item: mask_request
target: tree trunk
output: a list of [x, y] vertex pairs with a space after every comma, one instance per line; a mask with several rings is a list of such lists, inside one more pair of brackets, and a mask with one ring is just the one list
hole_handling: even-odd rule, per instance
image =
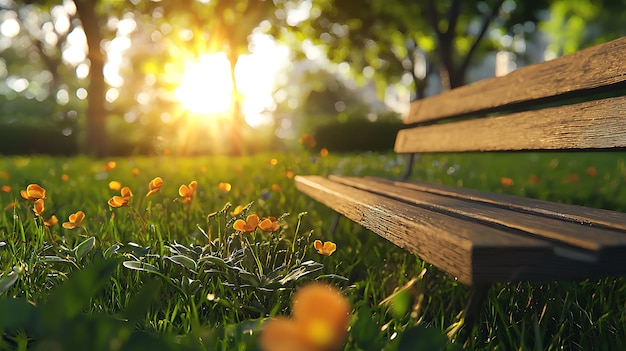
[[238, 58], [234, 49], [231, 47], [227, 55], [230, 66], [230, 70], [232, 85], [231, 98], [232, 96], [231, 105], [232, 116], [231, 125], [231, 155], [236, 156], [240, 156], [245, 154], [245, 150], [242, 132], [245, 128], [246, 124], [241, 104], [241, 98], [238, 89], [236, 80], [235, 69]]
[[86, 36], [88, 48], [88, 58], [90, 62], [90, 68], [87, 105], [86, 118], [86, 128], [85, 151], [90, 155], [97, 157], [104, 157], [108, 155], [108, 147], [106, 129], [105, 90], [106, 86], [103, 72], [105, 57], [101, 51], [100, 46], [103, 38], [100, 32], [100, 19], [94, 10], [99, 0], [74, 0], [81, 23]]

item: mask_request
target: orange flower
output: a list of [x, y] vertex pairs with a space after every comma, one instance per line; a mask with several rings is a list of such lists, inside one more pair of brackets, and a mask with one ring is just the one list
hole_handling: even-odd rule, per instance
[[1, 188], [2, 192], [7, 193], [9, 193], [11, 190], [12, 189], [11, 186], [7, 185], [3, 185]]
[[46, 197], [46, 190], [37, 184], [29, 184], [26, 189], [27, 190], [21, 190], [20, 194], [23, 198], [28, 200], [30, 201], [34, 201], [38, 199], [45, 199]]
[[314, 138], [311, 134], [303, 134], [301, 138], [301, 143], [306, 146], [306, 147], [311, 148], [315, 147], [316, 143], [316, 142]]
[[127, 205], [131, 199], [133, 195], [129, 187], [123, 187], [121, 190], [121, 196], [113, 196], [110, 200], [109, 198], [108, 204], [112, 207], [118, 208]]
[[327, 157], [329, 153], [329, 150], [325, 148], [321, 148], [323, 149], [320, 149], [320, 153], [321, 157]]
[[179, 195], [183, 198], [182, 202], [185, 203], [190, 202], [194, 194], [195, 190], [197, 186], [197, 182], [195, 181], [191, 181], [188, 186], [184, 184], [179, 187]]
[[336, 244], [330, 241], [327, 241], [323, 243], [319, 240], [315, 240], [313, 245], [317, 252], [322, 255], [329, 256], [334, 252], [336, 251]]
[[243, 208], [241, 205], [237, 205], [234, 210], [230, 212], [231, 217], [234, 217], [238, 215], [242, 212]]
[[312, 283], [298, 290], [294, 296], [292, 304], [292, 318], [281, 317], [270, 320], [263, 327], [259, 340], [262, 350], [269, 351], [304, 350], [309, 351], [340, 350], [344, 343], [351, 307], [346, 298], [334, 287], [320, 283]]
[[264, 219], [259, 223], [258, 227], [262, 230], [268, 232], [274, 232], [278, 230], [279, 229], [279, 225], [277, 221], [276, 217], [269, 217]]
[[281, 191], [281, 188], [279, 184], [274, 183], [271, 187], [273, 191]]
[[218, 188], [220, 191], [225, 193], [230, 191], [232, 187], [230, 183], [225, 182], [221, 182], [218, 184]]
[[140, 173], [140, 172], [139, 168], [136, 167], [131, 170], [131, 171], [134, 176], [138, 176]]
[[273, 158], [269, 161], [270, 165], [275, 166], [278, 164], [278, 160], [275, 158]]
[[102, 168], [104, 172], [108, 172], [116, 168], [116, 162], [114, 161], [111, 161], [107, 162], [103, 168]]
[[121, 182], [117, 181], [110, 181], [108, 185], [110, 190], [119, 191], [122, 187], [122, 186]]
[[70, 215], [69, 217], [69, 221], [62, 224], [63, 227], [69, 229], [73, 229], [79, 227], [82, 223], [85, 217], [85, 213], [82, 211], [78, 211], [75, 213]]
[[513, 179], [509, 177], [502, 177], [500, 181], [501, 185], [506, 186], [504, 187], [509, 187], [513, 185], [514, 183]]
[[285, 172], [285, 176], [289, 179], [292, 179], [294, 176], [294, 172], [290, 170], [289, 170]]
[[529, 181], [530, 181], [535, 184], [539, 184], [540, 183], [540, 179], [539, 176], [535, 175], [536, 174], [531, 174], [529, 177]]
[[64, 174], [61, 175], [61, 180], [65, 182], [69, 181], [69, 175], [68, 175], [64, 173]]
[[58, 223], [58, 218], [54, 215], [52, 215], [48, 220], [44, 220], [44, 222], [43, 222], [45, 226], [50, 227]]
[[146, 197], [150, 196], [157, 192], [161, 189], [163, 182], [163, 181], [161, 177], [155, 177], [154, 179], [150, 181], [149, 186], [149, 191], [146, 195]]
[[591, 166], [586, 169], [586, 174], [591, 177], [595, 177], [597, 173], [597, 169], [593, 166]]
[[34, 212], [37, 216], [41, 216], [45, 209], [44, 202], [44, 200], [43, 199], [39, 199], [34, 202], [33, 210]]
[[236, 220], [234, 224], [233, 223], [233, 228], [238, 231], [247, 233], [255, 231], [259, 223], [259, 219], [258, 215], [254, 214], [247, 216], [246, 220], [245, 221], [241, 219]]

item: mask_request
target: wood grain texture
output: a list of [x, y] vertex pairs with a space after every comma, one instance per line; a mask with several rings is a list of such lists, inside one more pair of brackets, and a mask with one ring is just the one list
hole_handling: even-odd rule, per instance
[[340, 177], [332, 176], [331, 180], [369, 192], [391, 198], [427, 209], [498, 227], [504, 227], [521, 234], [548, 240], [561, 247], [562, 253], [571, 250], [577, 251], [572, 255], [591, 262], [597, 262], [603, 258], [612, 261], [623, 260], [626, 265], [626, 233], [563, 220], [555, 218], [540, 216], [513, 208], [505, 208], [492, 204], [461, 198], [457, 194], [443, 195], [431, 192], [412, 189], [401, 184], [389, 182], [383, 179], [371, 178]]
[[626, 148], [626, 95], [606, 99], [512, 114], [505, 116], [484, 118], [412, 128], [399, 131], [395, 145], [395, 151], [401, 153], [440, 152], [531, 150], [592, 149]]
[[626, 36], [613, 41], [586, 49], [579, 52], [549, 61], [521, 68], [514, 71], [505, 76], [487, 79], [471, 84], [425, 99], [414, 101], [411, 105], [409, 114], [405, 117], [405, 123], [415, 123], [435, 120], [494, 108], [562, 94], [593, 89], [626, 81]]
[[382, 195], [353, 187], [319, 176], [297, 176], [295, 180], [298, 190], [406, 250], [417, 255], [424, 260], [453, 275], [466, 284], [527, 280], [554, 279], [584, 279], [626, 274], [626, 258], [621, 244], [600, 247], [596, 250], [575, 250], [553, 241], [540, 239], [519, 230], [480, 224], [474, 219], [413, 205], [401, 199], [395, 199], [392, 194]]
[[[455, 276], [461, 281], [468, 284], [478, 281], [493, 281], [521, 279], [529, 271], [550, 265], [552, 254], [552, 245], [543, 241], [511, 234], [507, 232], [472, 222], [455, 220], [451, 217], [437, 212], [421, 209], [371, 193], [340, 184], [318, 176], [296, 176], [296, 185], [300, 191], [401, 247]], [[481, 262], [481, 269], [474, 269], [474, 262]], [[475, 255], [481, 257], [479, 261], [474, 260]]]
[[[415, 180], [402, 181], [380, 178], [373, 178], [378, 182], [404, 188], [416, 190], [484, 203], [546, 217], [554, 218], [586, 226], [605, 228], [626, 233], [626, 213], [580, 206], [520, 197], [504, 194], [481, 191], [473, 189], [448, 186]], [[331, 179], [336, 180], [336, 176], [330, 176]]]

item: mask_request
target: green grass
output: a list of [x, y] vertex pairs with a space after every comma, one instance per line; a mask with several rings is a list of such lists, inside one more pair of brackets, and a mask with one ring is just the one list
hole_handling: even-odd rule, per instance
[[[405, 159], [395, 154], [318, 155], [298, 154], [267, 154], [241, 158], [148, 158], [116, 159], [117, 167], [104, 173], [105, 161], [80, 158], [18, 157], [0, 159], [0, 184], [12, 187], [8, 193], [0, 193], [0, 349], [49, 349], [53, 344], [66, 349], [185, 349], [254, 350], [260, 325], [267, 317], [289, 313], [289, 298], [297, 286], [316, 279], [339, 287], [350, 300], [354, 310], [345, 350], [433, 349], [433, 345], [446, 345], [448, 332], [455, 339], [454, 327], [470, 290], [442, 272], [346, 219], [334, 234], [327, 232], [334, 213], [296, 191], [291, 174], [401, 175]], [[478, 327], [473, 330], [465, 348], [481, 350], [568, 350], [617, 349], [626, 343], [626, 284], [622, 278], [596, 281], [499, 284], [491, 290]], [[429, 181], [626, 212], [626, 166], [618, 153], [426, 155], [415, 164], [413, 177]], [[239, 234], [232, 229], [233, 219], [229, 213], [239, 204], [247, 207], [238, 219], [250, 214], [280, 217], [281, 229], [274, 233]], [[32, 211], [32, 205], [18, 194], [30, 183], [38, 183], [48, 191], [43, 218], [56, 214], [60, 223], [48, 229]], [[120, 192], [107, 187], [115, 179], [134, 192], [130, 207], [110, 209], [107, 200]], [[314, 239], [335, 241], [338, 250], [329, 257], [317, 254], [311, 245]], [[68, 230], [59, 225], [78, 209], [87, 213], [82, 228]], [[178, 186], [197, 180], [196, 195], [191, 203], [180, 202]], [[161, 191], [146, 199], [149, 181], [158, 175], [165, 181]], [[220, 181], [232, 184], [229, 193], [218, 190]], [[503, 185], [502, 177], [512, 178], [512, 185]], [[461, 347], [449, 341], [447, 348]]]

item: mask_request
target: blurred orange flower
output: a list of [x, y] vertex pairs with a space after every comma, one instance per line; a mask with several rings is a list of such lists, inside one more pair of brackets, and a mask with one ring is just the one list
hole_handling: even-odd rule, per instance
[[109, 198], [108, 204], [112, 207], [118, 208], [127, 205], [131, 199], [133, 195], [129, 187], [123, 187], [121, 190], [121, 196], [113, 196], [110, 200]]
[[195, 190], [197, 186], [197, 182], [195, 181], [191, 181], [188, 186], [184, 184], [179, 187], [179, 194], [182, 198], [183, 196], [182, 202], [185, 203], [190, 202], [194, 194]]
[[530, 181], [535, 184], [539, 184], [540, 183], [540, 179], [537, 175], [533, 174], [532, 173], [529, 177], [529, 181]]
[[34, 202], [33, 210], [34, 212], [37, 216], [41, 216], [45, 210], [44, 201], [43, 199], [39, 199]]
[[233, 225], [233, 228], [238, 231], [247, 233], [255, 231], [259, 223], [259, 219], [258, 215], [254, 214], [247, 216], [246, 220], [240, 219], [236, 220]]
[[274, 183], [271, 187], [273, 191], [281, 191], [281, 188], [279, 184]]
[[114, 161], [109, 161], [102, 168], [104, 172], [108, 172], [116, 168], [116, 162]]
[[52, 215], [48, 220], [44, 220], [44, 222], [43, 222], [45, 226], [50, 227], [58, 223], [58, 218], [54, 215]]
[[509, 177], [502, 177], [500, 181], [501, 185], [506, 186], [504, 187], [509, 187], [513, 185], [514, 183], [513, 179]]
[[323, 157], [327, 157], [329, 154], [329, 150], [325, 148], [321, 148], [323, 149], [320, 149], [320, 155]]
[[264, 231], [269, 232], [274, 232], [278, 230], [279, 229], [279, 225], [277, 220], [276, 217], [268, 217], [264, 219], [258, 224], [259, 228]]
[[140, 172], [139, 168], [136, 167], [131, 170], [131, 171], [134, 176], [138, 176], [140, 173]]
[[591, 166], [586, 169], [586, 174], [590, 176], [591, 177], [595, 177], [597, 173], [597, 169], [593, 166]]
[[122, 187], [122, 186], [121, 182], [117, 181], [110, 181], [108, 185], [110, 190], [119, 191]]
[[46, 190], [37, 184], [29, 184], [26, 189], [27, 190], [21, 190], [20, 194], [23, 198], [28, 200], [30, 201], [34, 201], [40, 199], [45, 199], [46, 197]]
[[149, 186], [149, 191], [146, 195], [146, 197], [150, 196], [159, 191], [161, 188], [163, 184], [163, 181], [161, 177], [155, 177], [154, 179], [150, 181]]
[[294, 176], [294, 172], [290, 170], [289, 170], [285, 172], [285, 176], [289, 179], [292, 179]]
[[9, 193], [11, 190], [12, 189], [11, 186], [7, 185], [3, 185], [1, 188], [2, 192], [7, 193]]
[[332, 253], [336, 251], [336, 244], [330, 241], [327, 241], [323, 243], [319, 240], [315, 240], [313, 245], [315, 249], [316, 249], [318, 253], [326, 256], [330, 256]]
[[234, 210], [230, 212], [231, 217], [234, 217], [238, 215], [242, 212], [243, 208], [241, 205], [237, 205]]
[[225, 182], [221, 182], [218, 184], [218, 188], [221, 192], [225, 192], [225, 193], [230, 191], [232, 187], [230, 183]]
[[63, 227], [69, 229], [73, 229], [80, 226], [82, 223], [85, 217], [85, 213], [82, 211], [78, 211], [75, 213], [70, 215], [69, 217], [69, 221], [62, 224]]
[[309, 148], [311, 148], [315, 147], [316, 143], [315, 139], [312, 135], [307, 133], [302, 135], [300, 140], [303, 145]]
[[69, 181], [69, 175], [64, 173], [64, 174], [61, 175], [61, 180], [65, 182]]
[[313, 283], [300, 288], [294, 296], [292, 304], [292, 318], [280, 317], [272, 319], [264, 325], [259, 339], [262, 350], [267, 351], [283, 351], [292, 350], [321, 351], [340, 350], [344, 342], [350, 315], [351, 306], [348, 301], [339, 290], [329, 285], [318, 283]]
[[270, 165], [275, 166], [278, 164], [278, 160], [275, 158], [273, 158], [269, 161]]

